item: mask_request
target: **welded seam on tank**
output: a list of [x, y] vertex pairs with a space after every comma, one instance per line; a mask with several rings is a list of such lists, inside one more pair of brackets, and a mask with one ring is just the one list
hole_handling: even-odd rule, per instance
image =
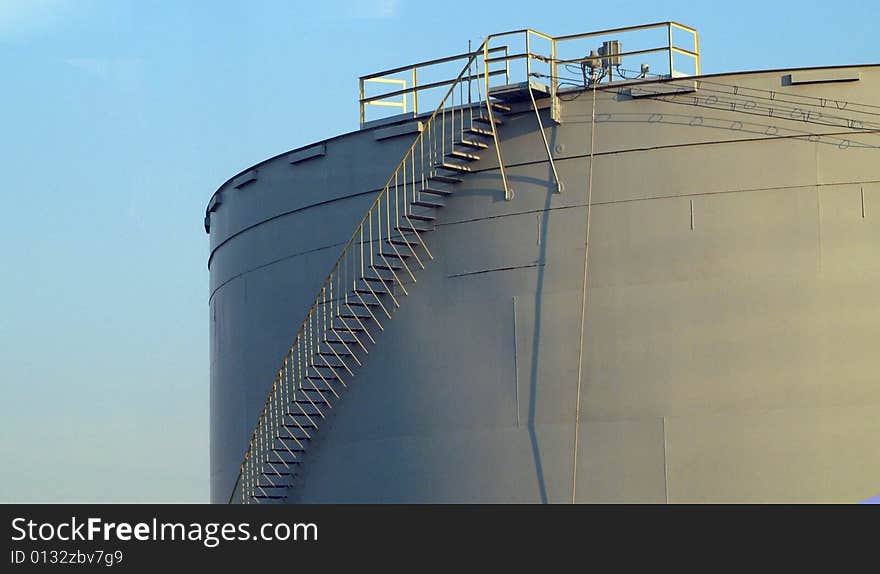
[[248, 231], [282, 217], [313, 208], [322, 206], [336, 202], [358, 197], [369, 194], [375, 194], [380, 192], [382, 188], [375, 189], [335, 198], [328, 199], [323, 201], [280, 213], [240, 229], [224, 239], [212, 249], [208, 259], [207, 265], [209, 270], [213, 259], [216, 252], [229, 241]]
[[210, 292], [209, 303], [220, 289], [232, 281], [250, 273], [270, 266], [286, 260], [336, 247], [343, 246], [346, 242], [339, 242], [335, 243], [292, 254], [261, 264], [230, 277], [223, 282]]
[[[209, 303], [219, 289], [234, 280], [250, 273], [270, 266], [286, 260], [328, 249], [345, 246], [346, 242], [338, 242], [291, 254], [263, 263], [248, 269], [228, 278], [211, 291], [209, 298]], [[364, 245], [378, 245], [382, 241], [378, 238], [371, 241], [365, 241]], [[328, 301], [333, 301], [337, 299], [331, 299]]]
[[666, 423], [666, 418], [664, 415], [661, 419], [662, 429], [663, 462], [664, 472], [664, 491], [665, 503], [669, 504], [669, 491], [668, 484], [669, 486], [668, 469], [668, 455]]
[[[797, 135], [762, 137], [696, 142], [692, 142], [615, 150], [597, 152], [593, 155], [597, 157], [664, 150], [703, 146], [773, 141], [809, 138], [811, 134], [799, 134]], [[547, 160], [537, 159], [516, 163], [505, 163], [506, 168], [547, 164]], [[558, 162], [569, 160], [585, 159], [591, 157], [589, 153], [554, 158]], [[816, 135], [826, 136], [855, 135], [851, 130], [842, 132], [825, 132]], [[498, 167], [491, 167], [480, 169], [473, 169], [471, 173], [483, 173], [497, 171]], [[865, 131], [854, 132], [858, 135], [875, 135], [880, 134], [880, 130], [869, 130]]]
[[[674, 144], [600, 152], [593, 154], [597, 157], [643, 152], [721, 144], [749, 143], [765, 141], [773, 141], [793, 139], [802, 139], [809, 136], [803, 135], [763, 137]], [[377, 193], [382, 190], [378, 188], [346, 196], [331, 199], [274, 215], [270, 217], [252, 224], [227, 237], [211, 250], [207, 263], [209, 269], [217, 251], [229, 241], [248, 231], [282, 217], [301, 211], [339, 201], [364, 195]], [[666, 197], [680, 197], [688, 195], [704, 195], [712, 193], [726, 193], [722, 192], [704, 192], [697, 194], [688, 194], [672, 196], [659, 196], [655, 198], [643, 198], [605, 202], [597, 202], [593, 205], [600, 205], [628, 201], [638, 201], [646, 199], [658, 199]], [[519, 163], [507, 164], [507, 168], [525, 167], [547, 163], [546, 160], [534, 160]], [[557, 158], [556, 161], [560, 163], [571, 160], [586, 159], [591, 154], [579, 154], [571, 156]], [[488, 173], [499, 170], [495, 168], [473, 169], [471, 174]], [[851, 134], [853, 132], [829, 132], [821, 134], [826, 136], [843, 135]], [[462, 221], [478, 221], [506, 215], [501, 215]], [[863, 134], [873, 134], [880, 133], [880, 129], [858, 133]], [[775, 189], [795, 188], [801, 186], [788, 186], [781, 188], [763, 188], [768, 190]], [[740, 191], [758, 191], [762, 188], [743, 190], [730, 190], [726, 192]], [[517, 213], [530, 213], [545, 211], [543, 209]], [[849, 183], [876, 183], [873, 181]], [[438, 225], [447, 225], [459, 222], [450, 222]], [[578, 206], [583, 207], [585, 203]]]
[[532, 268], [543, 267], [545, 263], [533, 263], [522, 265], [483, 269], [455, 274], [447, 275], [447, 278], [455, 278], [483, 274], [493, 272], [514, 270]]
[[[592, 206], [599, 206], [658, 200], [705, 196], [722, 195], [736, 193], [812, 189], [819, 187], [829, 187], [862, 184], [873, 184], [880, 183], [880, 180], [855, 180], [851, 181], [797, 185], [778, 186], [762, 188], [747, 188], [730, 190], [708, 191], [637, 198], [632, 198], [602, 201], [593, 201]], [[538, 214], [548, 211], [575, 209], [586, 207], [585, 203], [553, 207], [548, 209], [537, 209], [484, 216], [479, 218], [464, 219], [442, 223], [437, 223], [438, 227], [457, 225], [462, 224], [523, 215]]]
[[[770, 191], [814, 189], [818, 188], [862, 184], [879, 184], [880, 180], [856, 180], [851, 181], [797, 185], [793, 186], [780, 186], [761, 188], [747, 188], [732, 190], [710, 191], [698, 192], [687, 194], [679, 194], [640, 198], [635, 198], [592, 202], [593, 207], [655, 200], [672, 199], [688, 197], [720, 195], [737, 193]], [[554, 207], [547, 209], [538, 209], [508, 213], [441, 223], [437, 223], [438, 227], [452, 226], [466, 223], [470, 223], [517, 216], [543, 213], [547, 211], [554, 211], [584, 208], [587, 203]], [[266, 267], [285, 260], [325, 249], [341, 246], [342, 242], [329, 245], [283, 257], [246, 270], [231, 277], [216, 287], [210, 294], [209, 303], [220, 289], [233, 280]], [[499, 271], [508, 269], [496, 269]]]

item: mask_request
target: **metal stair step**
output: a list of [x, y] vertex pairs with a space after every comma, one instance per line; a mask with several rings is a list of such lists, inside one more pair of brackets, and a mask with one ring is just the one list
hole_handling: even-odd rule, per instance
[[[423, 200], [425, 199], [420, 199], [412, 202], [411, 201], [411, 205], [416, 206], [422, 207], [435, 208], [444, 207], [445, 203], [435, 201]], [[412, 217], [412, 215], [409, 216]]]
[[402, 270], [404, 267], [385, 263], [375, 263], [370, 265], [371, 268], [376, 269], [394, 271]]
[[[306, 410], [306, 414], [316, 419], [320, 419], [322, 415], [315, 410], [313, 412], [309, 412], [305, 408], [302, 410]], [[310, 402], [306, 402], [305, 404], [299, 404], [299, 407], [308, 407], [312, 409], [317, 409], [317, 406], [312, 407]], [[320, 400], [316, 401], [312, 400], [316, 405], [320, 404], [326, 407]], [[293, 452], [306, 452], [299, 448], [298, 448]], [[302, 400], [307, 400], [306, 398]], [[300, 413], [301, 415], [304, 413]]]
[[[323, 357], [320, 363], [317, 362], [310, 366], [316, 369], [345, 369], [347, 365], [328, 361], [328, 363], [324, 363], [323, 360], [327, 360], [329, 358], [336, 358], [336, 354], [340, 356], [339, 360], [344, 362], [340, 349], [344, 350], [346, 345], [350, 348], [354, 345], [358, 344], [356, 340], [352, 339], [353, 340], [337, 341], [324, 341], [328, 345], [340, 345], [340, 347], [334, 346], [328, 346], [327, 349], [332, 354], [328, 357]], [[337, 351], [334, 355], [333, 351]]]
[[[347, 354], [351, 354], [343, 350], [341, 351], [337, 349], [335, 353], [328, 351], [320, 351], [316, 354], [326, 356], [333, 356], [337, 355], [342, 356]], [[353, 332], [365, 332], [366, 329], [355, 324], [350, 324], [345, 330]], [[334, 327], [340, 329], [344, 327]]]
[[[347, 355], [351, 356], [353, 355], [344, 349], [340, 350], [338, 348], [335, 352], [325, 351], [320, 351], [316, 354], [324, 356], [337, 356], [335, 355], [343, 356]], [[352, 331], [357, 331], [357, 328], [352, 327]]]
[[262, 484], [256, 484], [255, 487], [266, 489], [267, 488], [273, 488], [286, 489], [290, 487], [287, 485], [282, 485]]
[[[350, 302], [348, 306], [363, 308], [373, 308], [382, 307], [381, 303], [377, 300], [369, 300], [365, 299], [364, 301], [358, 301]], [[330, 341], [333, 342], [339, 342], [338, 340], [336, 341]]]
[[[299, 405], [304, 408], [312, 408], [327, 407], [320, 399], [302, 397], [302, 398], [291, 399], [290, 403]], [[308, 413], [315, 416], [321, 416], [317, 411], [313, 411]]]
[[[281, 426], [286, 428], [302, 430], [301, 429], [313, 430], [317, 430], [317, 426], [311, 423], [304, 423], [296, 424], [286, 423], [282, 423]], [[278, 439], [283, 440], [295, 440], [291, 437], [287, 436], [279, 436]]]
[[462, 164], [444, 161], [439, 163], [434, 166], [441, 169], [443, 169], [457, 172], [466, 173], [473, 171], [469, 166]]
[[288, 497], [284, 495], [261, 495], [257, 494], [259, 495], [252, 495], [251, 498], [256, 499], [276, 499], [280, 500], [287, 499]]
[[336, 316], [343, 319], [355, 319], [364, 320], [373, 319], [372, 315], [360, 315], [349, 313], [342, 313]]
[[[297, 417], [306, 417], [307, 421], [309, 419], [315, 420], [315, 418], [320, 417], [320, 415], [304, 412], [289, 412], [286, 416]], [[296, 419], [301, 422], [301, 419]]]
[[[356, 294], [357, 293], [367, 295], [372, 295], [375, 293], [374, 292], [368, 289], [364, 289], [358, 288], [354, 290]], [[377, 291], [376, 290], [375, 295], [379, 296], [387, 294], [387, 293], [381, 291]]]
[[[300, 405], [289, 408], [290, 414], [301, 414], [303, 410], [310, 415], [316, 415], [320, 417], [320, 410], [324, 405], [320, 398], [312, 395], [308, 395], [303, 392], [307, 390], [315, 391], [318, 385], [310, 386], [297, 389], [293, 398], [288, 402], [292, 405]], [[300, 410], [304, 404], [317, 410], [313, 411], [308, 408]], [[321, 392], [319, 387], [317, 391]]]
[[299, 409], [301, 408], [312, 416], [320, 417], [321, 415], [318, 409], [327, 406], [319, 399], [312, 398], [310, 397], [301, 396], [290, 401], [290, 405], [297, 405], [293, 408]]
[[[314, 381], [320, 381], [322, 382], [330, 380], [334, 380], [337, 378], [330, 374], [328, 374], [322, 377], [322, 376], [311, 374], [306, 374], [303, 378]], [[314, 389], [303, 388], [301, 391], [309, 391], [314, 392]], [[330, 392], [332, 391], [320, 390], [317, 392]]]
[[[349, 332], [343, 325], [332, 325], [332, 328], [338, 332], [337, 336], [333, 338], [327, 337], [323, 342], [340, 344], [345, 343], [349, 344], [357, 342], [357, 337]], [[314, 364], [320, 364], [322, 365], [327, 364], [322, 361], [315, 361]], [[329, 347], [328, 350], [339, 349], [336, 347]]]
[[396, 280], [392, 277], [381, 277], [369, 275], [361, 277], [362, 280], [373, 283], [382, 284], [392, 283]]
[[409, 241], [405, 239], [401, 238], [392, 238], [385, 241], [387, 242], [396, 245], [411, 247], [415, 248], [421, 246], [421, 244], [415, 241]]
[[288, 449], [274, 447], [270, 449], [275, 452], [284, 452], [295, 453], [299, 452], [300, 453], [304, 453], [305, 451], [304, 449], [300, 448], [293, 447]]
[[404, 259], [412, 256], [411, 254], [403, 252], [386, 252], [382, 251], [379, 256], [400, 259]]
[[[384, 290], [379, 287], [384, 279], [387, 284], [390, 281], [394, 281], [394, 278], [382, 274], [376, 271], [375, 275], [365, 275], [359, 279], [367, 283], [373, 283], [375, 286], [366, 285], [363, 287], [366, 291], [366, 295], [369, 295], [379, 301], [380, 299], [379, 295], [387, 295], [388, 291]], [[361, 289], [359, 285], [357, 289]], [[369, 291], [372, 287], [373, 291]]]
[[428, 177], [430, 179], [445, 183], [459, 183], [463, 180], [461, 178], [440, 174], [434, 174]]
[[500, 111], [504, 113], [508, 113], [512, 111], [512, 108], [509, 106], [496, 101], [492, 101], [490, 100], [489, 104], [492, 108]]
[[420, 233], [426, 233], [434, 230], [430, 228], [411, 227], [397, 226], [396, 225], [395, 229], [402, 232], [407, 233], [405, 232], [413, 233], [411, 232]]
[[[428, 222], [431, 221], [435, 221], [436, 217], [430, 215], [418, 214], [410, 214], [406, 216], [413, 220], [424, 221]], [[413, 202], [413, 205], [420, 205], [415, 202]]]
[[465, 128], [464, 132], [471, 134], [484, 137], [492, 137], [493, 135], [492, 131], [483, 128], [475, 127], [468, 127], [470, 128]]
[[498, 118], [494, 118], [490, 119], [489, 117], [485, 116], [475, 116], [472, 121], [489, 124], [494, 122], [495, 125], [503, 125], [503, 121]]
[[[289, 476], [292, 474], [289, 472], [285, 472], [265, 471], [261, 471], [260, 475], [261, 474], [265, 476]], [[284, 464], [280, 461], [269, 461], [270, 463], [275, 464]]]
[[458, 150], [453, 150], [446, 155], [449, 157], [470, 161], [476, 161], [480, 159], [480, 156], [475, 154]]
[[[358, 344], [356, 340], [346, 341], [344, 343], [340, 341], [325, 341], [328, 351], [332, 354], [328, 357], [321, 356], [321, 363], [317, 362], [310, 366], [315, 369], [342, 370], [346, 369], [346, 364], [339, 364], [345, 362], [340, 351], [341, 350], [345, 350], [346, 345], [350, 348]], [[338, 354], [340, 363], [334, 361], [330, 361], [327, 359], [335, 359]], [[323, 360], [328, 360], [328, 363], [324, 363]], [[330, 346], [328, 345], [340, 345], [338, 346]], [[334, 355], [333, 351], [337, 351]]]
[[442, 196], [449, 196], [453, 194], [452, 190], [434, 188], [426, 187], [421, 189], [419, 193], [429, 194], [433, 195]]
[[[302, 429], [295, 425], [289, 425], [289, 428], [291, 432], [296, 431], [301, 433], [305, 433], [309, 431], [303, 430], [306, 426], [304, 424]], [[305, 439], [312, 438], [304, 435], [302, 436], [297, 436], [296, 439], [297, 440], [301, 442], [305, 437]], [[318, 430], [316, 429], [311, 429], [314, 430]], [[293, 440], [292, 438], [289, 440]]]
[[[281, 456], [277, 456], [275, 459], [271, 460], [272, 464], [283, 464], [288, 466], [293, 465], [298, 465], [302, 463], [301, 459], [295, 458], [291, 459], [287, 459]], [[287, 452], [283, 449], [277, 450], [272, 448], [272, 452], [276, 455]]]
[[[349, 333], [342, 330], [336, 330], [332, 331], [329, 331], [329, 334], [333, 335], [333, 338], [325, 338], [324, 341], [326, 343], [356, 343], [356, 338]], [[356, 302], [350, 302], [348, 306], [354, 306]], [[324, 365], [325, 363], [321, 362], [316, 364]]]
[[475, 149], [487, 149], [489, 146], [489, 144], [485, 142], [476, 140], [462, 138], [458, 141], [455, 142], [455, 145], [463, 146]]
[[[302, 395], [305, 397], [315, 398], [314, 396], [306, 393], [325, 393], [332, 394], [333, 390], [324, 386], [318, 388], [308, 387], [302, 387], [296, 391], [304, 394]], [[329, 381], [335, 378], [326, 376], [322, 379], [315, 375], [306, 374], [306, 378], [316, 381]]]

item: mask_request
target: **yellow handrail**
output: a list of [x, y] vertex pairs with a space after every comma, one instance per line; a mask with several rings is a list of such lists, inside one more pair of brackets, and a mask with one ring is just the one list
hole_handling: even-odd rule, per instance
[[[510, 81], [510, 62], [520, 60], [526, 60], [526, 73], [531, 74], [531, 61], [539, 61], [551, 64], [550, 87], [554, 119], [558, 119], [558, 111], [555, 96], [558, 85], [556, 70], [559, 64], [583, 62], [587, 57], [571, 59], [556, 60], [560, 44], [601, 36], [666, 28], [666, 45], [653, 48], [635, 50], [618, 54], [622, 57], [664, 52], [668, 53], [667, 65], [670, 78], [676, 74], [674, 56], [678, 54], [693, 60], [695, 75], [701, 75], [699, 37], [695, 28], [673, 21], [666, 21], [628, 27], [622, 27], [554, 37], [530, 28], [525, 28], [497, 33], [489, 35], [484, 42], [488, 47], [487, 54], [483, 54], [483, 65], [503, 64], [505, 69], [491, 70], [487, 73], [492, 77], [503, 75]], [[417, 73], [452, 61], [468, 58], [471, 53], [463, 53], [385, 70], [360, 77], [361, 90], [359, 100], [361, 126], [366, 122], [366, 106], [400, 107], [400, 102], [384, 103], [386, 99], [403, 96], [404, 101], [412, 94], [414, 104], [412, 112], [415, 116], [419, 114], [417, 103], [419, 93], [452, 84], [454, 79], [433, 81], [419, 86]], [[370, 96], [364, 95], [364, 83], [402, 73], [411, 78], [412, 84], [408, 87]], [[493, 41], [510, 38], [521, 35], [526, 46], [526, 51], [510, 54], [508, 45], [492, 46]], [[693, 36], [692, 48], [677, 45], [672, 36], [673, 30], [680, 30]], [[550, 53], [542, 54], [530, 48], [533, 37], [548, 41], [550, 45]]]

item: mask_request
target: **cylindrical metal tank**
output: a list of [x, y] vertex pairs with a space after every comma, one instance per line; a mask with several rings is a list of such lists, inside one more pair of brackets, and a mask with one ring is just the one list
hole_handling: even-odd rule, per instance
[[[662, 96], [610, 89], [571, 91], [561, 101], [561, 124], [552, 123], [545, 98], [538, 102], [563, 189], [558, 193], [534, 111], [528, 103], [516, 105], [498, 129], [513, 198], [505, 201], [495, 154], [486, 154], [450, 196], [428, 241], [434, 256], [382, 332], [308, 454], [290, 499], [297, 502], [569, 502], [616, 502], [854, 502], [880, 494], [880, 249], [880, 135], [864, 128], [880, 103], [880, 66], [708, 75], [695, 93]], [[411, 119], [369, 127], [267, 160], [227, 181], [211, 198], [206, 225], [210, 227], [211, 495], [213, 502], [229, 501], [252, 429], [283, 355], [343, 245], [420, 127]], [[589, 258], [584, 282], [585, 229], [590, 211]], [[736, 105], [719, 106], [718, 92], [736, 96]]]

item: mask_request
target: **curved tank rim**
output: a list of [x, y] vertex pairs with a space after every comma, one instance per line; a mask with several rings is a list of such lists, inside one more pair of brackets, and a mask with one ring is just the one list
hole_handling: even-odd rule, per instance
[[[416, 117], [409, 115], [389, 118], [390, 121], [358, 128], [324, 139], [311, 142], [274, 155], [242, 169], [225, 180], [210, 196], [206, 205], [206, 216], [210, 205], [216, 195], [222, 191], [228, 184], [241, 175], [288, 154], [343, 138], [362, 131], [368, 131], [415, 120], [424, 115], [430, 115], [431, 111]], [[766, 73], [777, 73], [813, 70], [826, 70], [835, 69], [880, 67], [880, 63], [868, 63], [866, 64], [855, 64], [816, 66], [809, 66], [789, 68], [778, 68], [760, 69], [697, 75], [686, 78], [695, 80], [725, 76], [739, 76]], [[680, 81], [685, 78], [666, 78], [656, 82]]]

